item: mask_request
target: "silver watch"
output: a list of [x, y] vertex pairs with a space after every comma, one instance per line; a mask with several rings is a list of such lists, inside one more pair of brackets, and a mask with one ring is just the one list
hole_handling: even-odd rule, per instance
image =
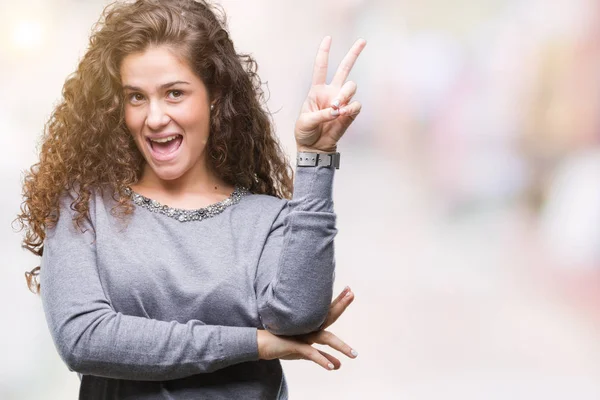
[[297, 157], [297, 167], [309, 167], [324, 166], [328, 167], [335, 166], [336, 169], [339, 169], [340, 161], [341, 156], [339, 152], [333, 153], [326, 153], [304, 152], [298, 152]]

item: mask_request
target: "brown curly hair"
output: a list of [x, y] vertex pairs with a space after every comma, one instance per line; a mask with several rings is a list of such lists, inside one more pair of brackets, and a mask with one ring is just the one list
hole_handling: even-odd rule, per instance
[[[66, 189], [77, 195], [70, 207], [76, 212], [73, 222], [78, 228], [89, 215], [89, 201], [93, 188], [109, 189], [117, 203], [112, 213], [122, 217], [133, 213], [133, 206], [125, 188], [140, 180], [144, 160], [125, 124], [120, 72], [120, 63], [126, 55], [143, 51], [150, 46], [168, 45], [184, 57], [206, 86], [211, 99], [215, 100], [215, 107], [211, 114], [210, 133], [206, 148], [210, 166], [217, 176], [229, 184], [241, 184], [253, 193], [266, 194], [290, 199], [292, 191], [293, 170], [275, 135], [270, 114], [263, 107], [265, 100], [255, 61], [249, 54], [237, 54], [227, 31], [226, 18], [224, 11], [204, 1], [184, 0], [139, 0], [132, 3], [114, 3], [106, 7], [90, 38], [89, 46], [74, 73], [67, 78], [62, 91], [63, 99], [55, 108], [44, 129], [39, 160], [25, 175], [23, 183], [23, 203], [16, 221], [25, 232], [23, 247], [37, 255], [42, 256], [46, 228], [54, 226], [59, 219], [59, 199]], [[39, 294], [38, 267], [25, 273], [29, 289]]]

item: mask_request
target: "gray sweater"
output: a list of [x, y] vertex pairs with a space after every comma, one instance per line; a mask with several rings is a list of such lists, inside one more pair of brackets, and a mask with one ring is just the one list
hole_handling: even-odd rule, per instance
[[316, 330], [325, 320], [331, 300], [334, 270], [334, 244], [336, 215], [333, 211], [332, 191], [334, 168], [297, 168], [292, 199], [288, 201], [265, 195], [248, 194], [210, 218], [185, 222], [136, 204], [134, 214], [124, 221], [112, 216], [111, 210], [115, 203], [111, 195], [96, 189], [90, 201], [90, 217], [84, 225], [84, 234], [73, 226], [72, 193], [62, 197], [58, 225], [46, 231], [40, 276], [42, 303], [50, 332], [59, 354], [70, 370], [78, 372], [81, 378], [80, 399], [287, 399], [287, 389], [279, 360], [258, 360], [257, 329], [266, 329], [278, 335], [293, 335]]

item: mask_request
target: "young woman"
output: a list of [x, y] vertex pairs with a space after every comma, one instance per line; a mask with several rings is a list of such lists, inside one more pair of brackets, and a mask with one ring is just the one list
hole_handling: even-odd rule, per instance
[[309, 359], [329, 370], [341, 366], [338, 359], [311, 346], [317, 341], [354, 358], [357, 353], [325, 328], [335, 321], [353, 299], [349, 288], [333, 302], [335, 216], [332, 199], [333, 174], [340, 161], [336, 144], [360, 110], [360, 104], [352, 99], [357, 85], [345, 80], [366, 42], [358, 40], [339, 67], [331, 84], [325, 84], [330, 38], [324, 38], [317, 55], [312, 86], [294, 129], [299, 154], [295, 178], [274, 134], [268, 113], [261, 107], [262, 93], [253, 58], [237, 54], [221, 19], [207, 2], [188, 0], [157, 1], [141, 0], [131, 4], [118, 3], [108, 7], [76, 72], [65, 81], [62, 98], [46, 127], [39, 161], [26, 176], [20, 221], [26, 228], [24, 246], [42, 257], [41, 267], [27, 274], [29, 286], [40, 291], [47, 322], [58, 352], [69, 368], [81, 375], [81, 399], [112, 399], [287, 398], [287, 390], [279, 359]]

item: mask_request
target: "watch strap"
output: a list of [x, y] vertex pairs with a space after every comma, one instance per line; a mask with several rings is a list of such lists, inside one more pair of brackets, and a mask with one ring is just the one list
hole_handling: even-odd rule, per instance
[[314, 167], [318, 166], [331, 167], [333, 166], [337, 169], [339, 169], [341, 155], [340, 157], [340, 152], [332, 153], [301, 152], [300, 152], [298, 152], [297, 157], [297, 167]]

